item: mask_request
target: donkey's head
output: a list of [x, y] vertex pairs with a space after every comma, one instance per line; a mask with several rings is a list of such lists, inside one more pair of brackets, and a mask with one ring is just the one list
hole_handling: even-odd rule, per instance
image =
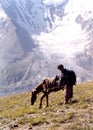
[[36, 93], [36, 91], [32, 91], [31, 94], [31, 105], [35, 105], [34, 104], [37, 98]]

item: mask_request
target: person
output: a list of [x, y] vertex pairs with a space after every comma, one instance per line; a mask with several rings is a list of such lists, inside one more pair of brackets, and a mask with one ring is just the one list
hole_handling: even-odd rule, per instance
[[64, 86], [65, 99], [64, 103], [66, 104], [69, 103], [69, 100], [71, 104], [71, 100], [73, 97], [73, 86], [76, 82], [76, 75], [74, 71], [65, 69], [63, 65], [61, 63], [60, 66], [59, 64], [57, 68], [59, 68], [57, 69], [61, 71], [61, 75], [60, 86]]

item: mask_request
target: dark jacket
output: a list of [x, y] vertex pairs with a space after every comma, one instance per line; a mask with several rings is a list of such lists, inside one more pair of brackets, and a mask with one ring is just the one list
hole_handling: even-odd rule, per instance
[[71, 70], [63, 69], [64, 70], [60, 72], [62, 72], [61, 77], [61, 86], [63, 86], [67, 85], [68, 87], [73, 86], [76, 82], [76, 76], [75, 72]]

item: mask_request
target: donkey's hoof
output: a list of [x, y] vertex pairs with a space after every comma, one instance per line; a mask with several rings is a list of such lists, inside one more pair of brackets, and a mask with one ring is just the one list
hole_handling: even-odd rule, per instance
[[43, 107], [39, 106], [39, 110], [40, 109]]
[[48, 104], [45, 108], [49, 107]]

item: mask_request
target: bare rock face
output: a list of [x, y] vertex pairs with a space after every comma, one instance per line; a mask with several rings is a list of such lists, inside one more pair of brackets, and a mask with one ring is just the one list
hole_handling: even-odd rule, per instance
[[21, 1], [15, 0], [0, 0], [0, 95], [4, 95], [6, 93], [11, 93], [16, 92], [27, 91], [34, 87], [42, 78], [47, 77], [53, 77], [59, 73], [57, 69], [57, 65], [61, 63], [68, 69], [72, 69], [76, 72], [77, 76], [77, 82], [84, 82], [93, 79], [93, 74], [92, 76], [93, 68], [93, 39], [93, 23], [92, 12], [93, 12], [91, 7], [87, 8], [83, 5], [88, 2], [87, 0], [83, 3], [80, 1], [68, 0], [52, 2], [39, 0], [23, 0], [19, 0]]

